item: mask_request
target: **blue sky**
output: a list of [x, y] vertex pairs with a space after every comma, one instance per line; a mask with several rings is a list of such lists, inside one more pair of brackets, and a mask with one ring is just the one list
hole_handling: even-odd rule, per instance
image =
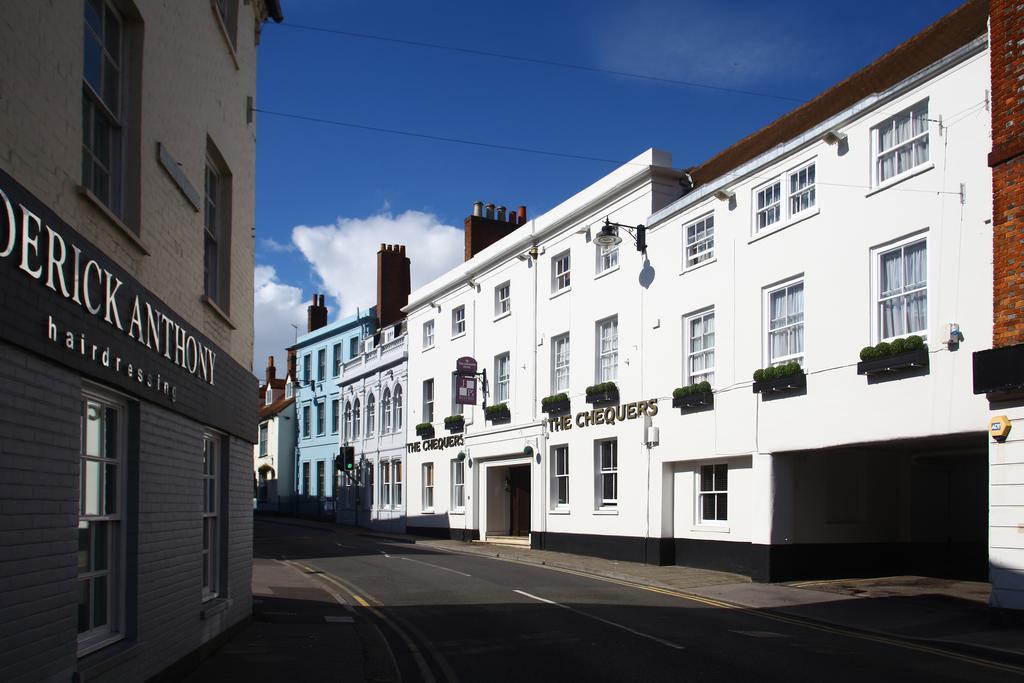
[[[672, 152], [676, 168], [695, 165], [798, 105], [808, 99], [869, 63], [961, 4], [959, 0], [768, 2], [689, 0], [498, 2], [326, 0], [283, 0], [284, 25], [267, 24], [260, 43], [257, 107], [267, 111], [488, 143], [624, 161], [652, 146]], [[476, 199], [511, 206], [526, 204], [530, 216], [538, 215], [612, 170], [616, 164], [448, 143], [257, 113], [256, 371], [259, 375], [269, 353], [281, 356], [294, 337], [290, 322], [304, 330], [306, 305], [314, 291], [326, 294], [331, 318], [374, 304], [376, 250], [381, 242], [407, 243], [416, 288], [462, 260], [462, 222]], [[314, 29], [334, 30], [559, 62], [772, 95], [765, 97], [342, 35]]]

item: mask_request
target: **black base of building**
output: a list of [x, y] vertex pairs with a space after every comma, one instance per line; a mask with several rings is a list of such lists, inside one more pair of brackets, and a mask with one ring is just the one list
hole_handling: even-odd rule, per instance
[[470, 542], [475, 540], [479, 540], [480, 537], [478, 529], [462, 529], [446, 527], [422, 526], [406, 526], [406, 534], [434, 538], [438, 538]]
[[181, 658], [165, 670], [150, 679], [150, 683], [169, 683], [182, 680], [197, 669], [200, 664], [252, 623], [252, 616], [250, 615], [214, 637], [186, 656]]
[[673, 556], [672, 539], [649, 538], [546, 532], [532, 531], [531, 536], [531, 548], [536, 549], [598, 557], [611, 560], [637, 562], [655, 565], [666, 565], [673, 564]]

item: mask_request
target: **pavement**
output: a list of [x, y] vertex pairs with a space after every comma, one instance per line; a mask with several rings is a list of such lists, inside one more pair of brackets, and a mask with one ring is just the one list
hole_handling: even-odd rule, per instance
[[[277, 517], [264, 522], [293, 528], [296, 534], [336, 533], [339, 542], [353, 535], [413, 545], [437, 551], [487, 557], [600, 578], [617, 583], [653, 588], [734, 610], [747, 611], [787, 622], [810, 624], [915, 644], [919, 649], [952, 652], [1019, 667], [1024, 665], [1024, 622], [1008, 618], [987, 606], [989, 584], [922, 577], [890, 577], [769, 584], [753, 583], [743, 575], [679, 566], [662, 567], [518, 547], [379, 533], [325, 523]], [[250, 680], [294, 680], [313, 675], [326, 680], [340, 679], [356, 681], [401, 680], [395, 657], [416, 656], [415, 652], [393, 653], [374, 621], [352, 618], [359, 606], [347, 603], [344, 590], [335, 590], [309, 564], [257, 556], [253, 568], [254, 617], [252, 623], [203, 663], [188, 681], [209, 681], [239, 678]]]

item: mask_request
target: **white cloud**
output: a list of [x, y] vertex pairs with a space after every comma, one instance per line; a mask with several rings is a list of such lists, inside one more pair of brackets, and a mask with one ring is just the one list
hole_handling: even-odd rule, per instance
[[296, 248], [294, 244], [286, 243], [281, 243], [271, 238], [261, 238], [259, 242], [260, 246], [264, 249], [271, 252], [278, 253], [294, 252]]
[[274, 355], [278, 378], [286, 376], [286, 348], [294, 343], [295, 331], [291, 324], [298, 325], [300, 334], [305, 332], [307, 303], [300, 288], [281, 283], [273, 266], [257, 265], [254, 272], [254, 313], [255, 331], [254, 354], [254, 373], [262, 380], [265, 376], [267, 356]]
[[459, 228], [441, 223], [434, 214], [410, 210], [395, 216], [387, 210], [365, 218], [339, 218], [334, 225], [316, 226], [297, 225], [292, 232], [292, 241], [309, 262], [325, 293], [334, 299], [330, 319], [351, 314], [358, 308], [363, 310], [376, 304], [376, 255], [381, 243], [405, 245], [411, 264], [412, 288], [417, 288], [451, 269], [464, 259], [464, 232]]

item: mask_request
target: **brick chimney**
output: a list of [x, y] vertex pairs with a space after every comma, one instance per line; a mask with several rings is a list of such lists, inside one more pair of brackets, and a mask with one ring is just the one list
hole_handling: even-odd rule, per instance
[[478, 253], [511, 233], [526, 222], [526, 207], [521, 205], [516, 212], [506, 210], [504, 206], [497, 207], [497, 213], [493, 204], [484, 205], [479, 201], [474, 203], [472, 214], [464, 220], [465, 242], [465, 251], [464, 260], [468, 260]]
[[406, 305], [411, 291], [410, 260], [406, 255], [405, 245], [388, 245], [382, 243], [377, 254], [377, 314], [379, 327], [384, 328], [397, 322], [405, 316], [400, 309]]
[[324, 303], [324, 299], [323, 295], [314, 294], [312, 304], [307, 307], [308, 321], [308, 327], [307, 331], [311, 332], [327, 325], [327, 309]]
[[1024, 242], [1021, 238], [1024, 233], [1024, 99], [1018, 89], [1021, 85], [1020, 77], [1024, 69], [1024, 6], [1017, 0], [990, 0], [990, 47], [992, 98], [992, 150], [988, 158], [993, 178], [993, 348], [1024, 344]]
[[274, 359], [273, 355], [268, 357], [268, 363], [266, 369], [266, 384], [269, 386], [272, 380], [276, 379], [276, 370], [274, 364]]
[[287, 349], [287, 375], [294, 381], [298, 381], [297, 372], [297, 351], [293, 348]]

